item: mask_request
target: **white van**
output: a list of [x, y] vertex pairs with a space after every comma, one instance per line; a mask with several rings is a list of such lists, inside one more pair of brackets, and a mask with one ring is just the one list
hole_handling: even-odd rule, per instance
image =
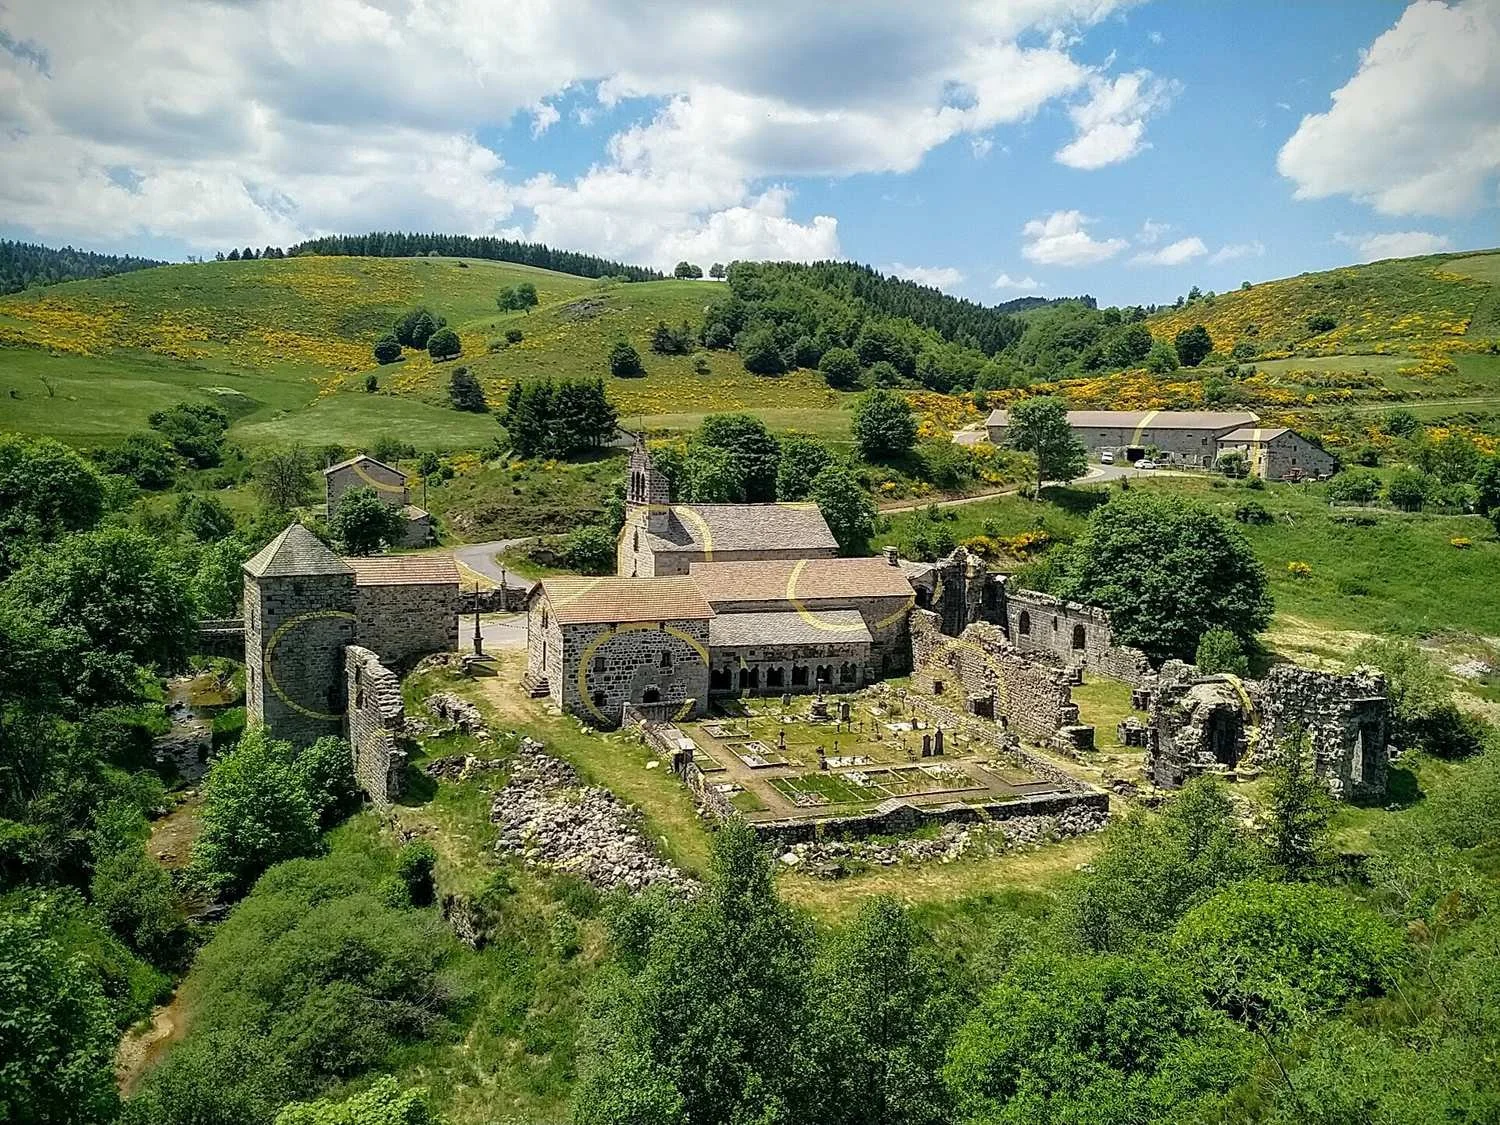
[[1109, 450], [1103, 450], [1100, 455], [1100, 463], [1107, 465], [1112, 465], [1115, 461], [1115, 456], [1113, 451]]

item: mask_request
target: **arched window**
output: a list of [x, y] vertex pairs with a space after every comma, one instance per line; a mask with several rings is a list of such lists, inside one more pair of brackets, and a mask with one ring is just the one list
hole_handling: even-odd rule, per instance
[[1028, 611], [1022, 610], [1018, 620], [1018, 631], [1020, 635], [1029, 635], [1031, 631], [1031, 620]]
[[633, 533], [633, 550], [639, 551], [639, 532], [637, 528]]
[[547, 608], [543, 606], [540, 620], [542, 629], [546, 629], [548, 627], [549, 617]]
[[1086, 635], [1084, 626], [1081, 624], [1075, 624], [1072, 633], [1072, 642], [1071, 647], [1075, 650], [1083, 650], [1086, 646]]
[[653, 685], [644, 690], [642, 698], [642, 703], [657, 703], [661, 701], [661, 692], [659, 687]]

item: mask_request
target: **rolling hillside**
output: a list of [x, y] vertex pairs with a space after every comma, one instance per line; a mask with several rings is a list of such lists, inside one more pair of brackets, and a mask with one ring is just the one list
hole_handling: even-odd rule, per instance
[[[626, 415], [651, 415], [654, 425], [689, 424], [707, 410], [766, 406], [773, 425], [837, 430], [839, 398], [811, 373], [797, 373], [768, 385], [746, 374], [730, 353], [705, 353], [709, 374], [695, 373], [694, 358], [650, 355], [648, 334], [658, 321], [699, 321], [713, 282], [609, 283], [491, 260], [309, 257], [172, 266], [112, 278], [66, 284], [0, 299], [0, 387], [0, 423], [7, 429], [47, 433], [90, 444], [139, 430], [151, 410], [189, 396], [216, 400], [238, 418], [232, 437], [248, 444], [277, 439], [357, 444], [380, 432], [398, 433], [421, 447], [452, 448], [484, 444], [496, 433], [492, 419], [448, 410], [444, 388], [451, 365], [434, 365], [424, 353], [408, 352], [405, 361], [382, 368], [374, 363], [369, 349], [401, 310], [421, 304], [446, 317], [463, 341], [464, 361], [478, 374], [494, 402], [518, 376], [606, 375], [605, 354], [614, 340], [624, 335], [646, 356], [647, 378], [610, 381], [610, 393]], [[497, 291], [523, 280], [535, 284], [541, 304], [529, 313], [500, 313], [494, 304]], [[491, 352], [511, 327], [523, 331], [523, 342]], [[365, 377], [375, 372], [381, 393], [366, 394]]]
[[[403, 362], [379, 368], [369, 349], [400, 311], [421, 304], [446, 317], [463, 342], [463, 358], [496, 403], [516, 379], [531, 376], [603, 376], [624, 417], [655, 429], [687, 429], [709, 411], [748, 408], [777, 429], [846, 436], [849, 395], [830, 390], [815, 372], [800, 370], [772, 379], [747, 374], [733, 351], [666, 357], [649, 353], [649, 332], [659, 322], [700, 324], [705, 306], [721, 291], [710, 281], [610, 282], [491, 260], [301, 256], [282, 259], [167, 266], [0, 297], [0, 426], [90, 444], [112, 441], [142, 427], [150, 411], [188, 397], [216, 401], [236, 419], [231, 437], [247, 446], [289, 440], [357, 445], [394, 433], [422, 448], [454, 449], [486, 446], [496, 432], [492, 418], [450, 410], [444, 387], [451, 367], [410, 351]], [[1209, 328], [1216, 352], [1204, 366], [1157, 377], [1143, 371], [1103, 372], [1046, 385], [1081, 407], [1158, 408], [1235, 400], [1285, 421], [1316, 419], [1335, 409], [1380, 411], [1403, 401], [1430, 419], [1476, 414], [1491, 431], [1500, 408], [1500, 251], [1396, 260], [1267, 282], [1157, 313], [1147, 325], [1160, 340], [1199, 322]], [[647, 377], [620, 380], [607, 376], [605, 353], [622, 336], [646, 357]], [[541, 304], [528, 313], [498, 311], [497, 291], [525, 279], [536, 285]], [[962, 424], [966, 400], [927, 398], [955, 409], [929, 412], [934, 427]], [[1034, 391], [1014, 388], [996, 396], [1002, 400]], [[509, 329], [522, 331], [520, 343], [504, 344]], [[374, 372], [379, 392], [364, 389]], [[1035, 309], [1015, 319], [1031, 325]]]

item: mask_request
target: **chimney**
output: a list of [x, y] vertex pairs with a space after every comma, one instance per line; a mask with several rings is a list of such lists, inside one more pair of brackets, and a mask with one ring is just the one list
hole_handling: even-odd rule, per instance
[[898, 554], [898, 550], [896, 546], [892, 545], [883, 546], [883, 552], [886, 560], [889, 565], [894, 567], [899, 565]]

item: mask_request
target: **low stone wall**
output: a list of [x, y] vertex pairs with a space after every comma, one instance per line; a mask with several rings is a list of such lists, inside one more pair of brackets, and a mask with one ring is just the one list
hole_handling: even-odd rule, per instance
[[475, 591], [472, 587], [460, 591], [457, 606], [459, 614], [472, 615], [475, 611], [476, 599], [480, 613], [509, 613], [525, 610], [530, 588], [529, 584], [525, 586], [507, 586]]
[[957, 802], [942, 805], [916, 806], [896, 798], [881, 803], [869, 812], [852, 816], [758, 822], [751, 825], [761, 840], [783, 846], [831, 838], [907, 833], [932, 823], [968, 823], [1002, 821], [1015, 818], [1060, 815], [1073, 810], [1086, 809], [1108, 814], [1108, 794], [1096, 789], [1091, 791], [1045, 794], [980, 804]]
[[693, 795], [701, 808], [720, 821], [728, 819], [737, 812], [726, 797], [720, 793], [693, 759], [693, 754], [679, 745], [682, 733], [668, 722], [680, 705], [652, 704], [626, 704], [622, 710], [622, 729], [639, 731], [650, 749], [667, 762]]
[[245, 623], [243, 618], [204, 618], [199, 621], [194, 653], [198, 655], [220, 657], [243, 661], [245, 653]]
[[352, 645], [344, 650], [347, 679], [347, 729], [353, 755], [356, 781], [375, 806], [384, 809], [399, 793], [407, 755], [400, 745], [400, 733], [404, 724], [404, 710], [399, 679], [368, 649]]
[[933, 719], [943, 727], [959, 729], [987, 744], [997, 757], [1004, 757], [1016, 765], [1058, 786], [1060, 790], [1077, 793], [1103, 792], [1088, 783], [1074, 777], [1048, 760], [1025, 749], [1016, 738], [1010, 738], [993, 722], [955, 710], [938, 699], [908, 694], [907, 702]]

